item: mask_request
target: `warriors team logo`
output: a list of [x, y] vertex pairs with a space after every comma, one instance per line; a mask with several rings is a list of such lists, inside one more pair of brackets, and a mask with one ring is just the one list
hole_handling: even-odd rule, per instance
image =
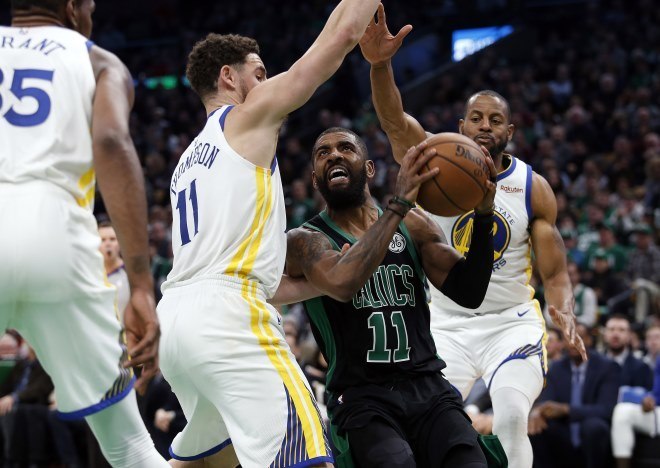
[[404, 250], [406, 246], [406, 242], [404, 236], [399, 233], [400, 232], [395, 232], [391, 242], [390, 243], [388, 249], [393, 253], [399, 253]]
[[[459, 217], [452, 228], [451, 237], [452, 246], [460, 253], [465, 256], [469, 250], [472, 235], [474, 212], [471, 211]], [[509, 245], [511, 235], [509, 225], [501, 214], [495, 211], [493, 227], [494, 245], [494, 262], [498, 262]]]

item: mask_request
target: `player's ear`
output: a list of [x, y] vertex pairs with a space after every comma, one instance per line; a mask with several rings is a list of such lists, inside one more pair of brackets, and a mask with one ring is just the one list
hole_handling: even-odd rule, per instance
[[65, 23], [66, 25], [77, 32], [79, 23], [77, 16], [76, 0], [67, 0], [65, 7], [65, 11], [66, 19]]
[[509, 124], [507, 130], [507, 141], [511, 141], [515, 131], [515, 127], [514, 124]]
[[228, 65], [223, 65], [220, 71], [218, 79], [218, 90], [225, 88], [234, 89], [237, 87], [236, 76], [233, 69]]
[[458, 123], [458, 133], [463, 134], [463, 130], [465, 122], [465, 120], [464, 119], [460, 119]]
[[314, 171], [312, 173], [312, 184], [314, 189], [317, 190], [318, 190], [318, 184], [316, 175]]
[[368, 159], [365, 163], [366, 168], [367, 176], [370, 179], [374, 177], [375, 175], [375, 165], [373, 161]]

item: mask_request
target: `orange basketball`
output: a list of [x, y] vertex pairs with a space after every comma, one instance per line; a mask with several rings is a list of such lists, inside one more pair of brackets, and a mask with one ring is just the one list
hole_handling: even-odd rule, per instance
[[469, 138], [457, 133], [441, 133], [430, 137], [426, 140], [428, 144], [427, 151], [434, 148], [438, 153], [426, 165], [422, 172], [438, 167], [439, 172], [434, 178], [427, 181], [420, 188], [417, 201], [424, 209], [434, 214], [442, 216], [456, 216], [472, 210], [483, 198], [487, 191], [486, 186], [490, 174], [485, 157], [479, 145]]

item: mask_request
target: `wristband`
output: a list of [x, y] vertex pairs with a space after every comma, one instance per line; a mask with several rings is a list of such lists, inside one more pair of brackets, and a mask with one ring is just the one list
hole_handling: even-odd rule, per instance
[[407, 212], [402, 213], [397, 210], [393, 209], [392, 207], [388, 205], [386, 208], [386, 210], [388, 210], [403, 218], [406, 216]]
[[390, 201], [389, 203], [396, 203], [404, 206], [408, 208], [409, 209], [415, 208], [415, 204], [403, 198], [396, 196], [394, 196]]

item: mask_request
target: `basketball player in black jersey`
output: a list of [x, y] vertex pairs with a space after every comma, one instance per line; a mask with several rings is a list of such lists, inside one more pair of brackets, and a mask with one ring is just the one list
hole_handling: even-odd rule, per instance
[[[493, 247], [492, 229], [495, 186], [489, 181], [488, 193], [477, 206], [471, 247], [466, 258], [447, 245], [437, 225], [414, 206], [420, 184], [430, 178], [429, 172], [420, 176], [419, 171], [434, 153], [424, 143], [408, 150], [399, 172], [394, 198], [382, 212], [371, 198], [367, 181], [374, 176], [374, 163], [369, 160], [364, 142], [353, 131], [332, 127], [318, 136], [313, 151], [313, 183], [327, 203], [327, 209], [288, 235], [287, 272], [292, 277], [305, 276], [310, 283], [325, 295], [305, 303], [315, 337], [328, 363], [327, 386], [333, 440], [338, 451], [334, 456], [338, 467], [486, 467], [486, 462], [469, 419], [462, 411], [462, 401], [441, 373], [446, 364], [438, 357], [429, 326], [430, 321], [424, 286], [425, 278], [458, 303], [471, 308], [479, 307], [485, 295], [492, 269]], [[492, 160], [487, 157], [492, 177], [497, 176]]]

